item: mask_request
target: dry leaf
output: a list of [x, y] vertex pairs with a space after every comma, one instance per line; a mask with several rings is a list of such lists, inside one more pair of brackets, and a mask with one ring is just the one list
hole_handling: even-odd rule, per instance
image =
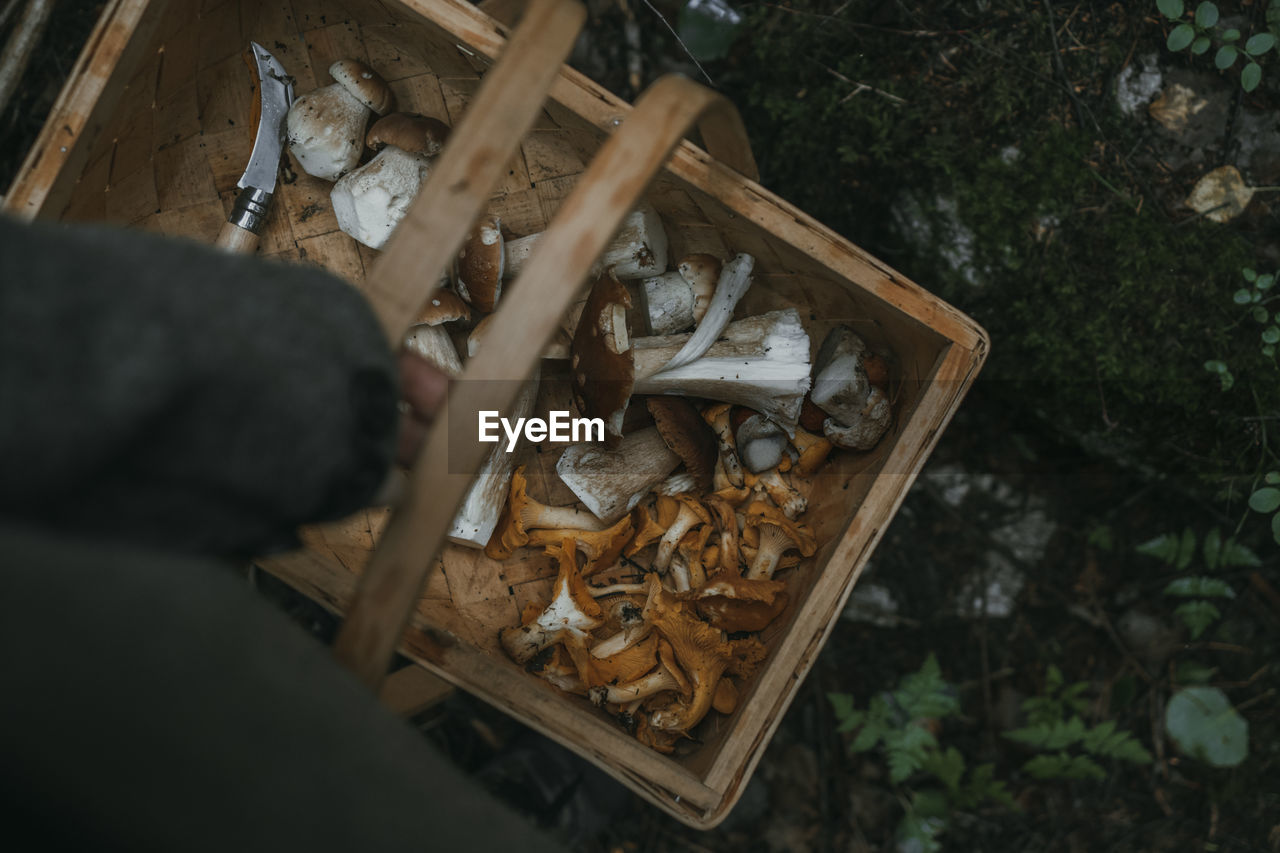
[[1255, 189], [1247, 186], [1237, 168], [1228, 165], [1216, 169], [1206, 174], [1198, 181], [1185, 201], [1187, 206], [1216, 222], [1225, 223], [1243, 213], [1253, 196]]
[[1164, 127], [1171, 132], [1178, 133], [1186, 127], [1190, 118], [1198, 113], [1208, 105], [1208, 101], [1184, 85], [1175, 83], [1163, 90], [1148, 108], [1149, 115]]

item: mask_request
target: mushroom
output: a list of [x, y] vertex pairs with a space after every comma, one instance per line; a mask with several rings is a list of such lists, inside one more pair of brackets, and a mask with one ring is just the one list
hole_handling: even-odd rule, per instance
[[788, 599], [784, 582], [768, 579], [749, 579], [726, 573], [709, 582], [696, 592], [696, 603], [698, 614], [714, 627], [729, 633], [760, 631], [766, 627], [785, 609]]
[[796, 472], [805, 476], [811, 476], [826, 459], [833, 448], [831, 440], [821, 435], [816, 435], [801, 426], [796, 428], [796, 433], [792, 442], [799, 454], [795, 467]]
[[563, 506], [549, 506], [536, 501], [527, 495], [527, 483], [522, 465], [513, 472], [509, 499], [495, 530], [485, 548], [486, 555], [493, 559], [502, 560], [510, 557], [514, 550], [527, 544], [529, 537], [528, 531], [536, 528], [584, 530], [601, 530], [605, 525], [598, 519], [573, 507]]
[[535, 655], [526, 665], [526, 671], [538, 676], [564, 692], [576, 694], [586, 693], [586, 687], [581, 678], [576, 664], [563, 646], [554, 645]]
[[717, 685], [712, 702], [712, 709], [726, 715], [733, 713], [737, 706], [739, 698], [738, 690], [730, 678], [722, 676]]
[[632, 305], [629, 293], [612, 272], [607, 272], [595, 280], [572, 338], [570, 350], [570, 366], [575, 402], [582, 416], [603, 419], [605, 426], [605, 446], [611, 448], [617, 447], [622, 437], [623, 418], [631, 395], [634, 371], [632, 363], [631, 340], [627, 330], [627, 309]]
[[564, 544], [571, 542], [577, 550], [582, 552], [587, 562], [582, 572], [583, 577], [588, 577], [600, 570], [614, 565], [631, 537], [633, 530], [632, 520], [629, 516], [625, 516], [611, 527], [601, 530], [566, 529], [548, 530], [531, 530], [526, 545], [546, 548], [548, 554], [555, 556]]
[[383, 115], [392, 108], [394, 97], [387, 83], [369, 67], [355, 60], [346, 59], [334, 62], [328, 70], [336, 82], [297, 98], [289, 109], [286, 122], [288, 145], [300, 166], [307, 174], [333, 182], [355, 167], [361, 155], [366, 123], [371, 111]]
[[713, 517], [719, 535], [718, 562], [723, 571], [730, 574], [737, 574], [739, 561], [738, 527], [733, 505], [721, 497], [712, 494], [704, 502]]
[[811, 556], [816, 548], [816, 543], [807, 529], [796, 524], [776, 508], [762, 502], [757, 502], [749, 506], [747, 512], [747, 525], [756, 531], [759, 543], [757, 552], [745, 576], [749, 579], [771, 579], [784, 552], [793, 549], [798, 550], [805, 557]]
[[501, 295], [504, 270], [503, 240], [499, 216], [490, 214], [481, 217], [465, 237], [454, 263], [453, 279], [459, 294], [468, 302], [483, 312], [493, 312]]
[[718, 338], [730, 321], [735, 307], [750, 286], [754, 259], [746, 253], [736, 256], [723, 266], [710, 305], [698, 326], [682, 347], [661, 369], [672, 370], [686, 366], [702, 356]]
[[[865, 342], [847, 326], [836, 326], [825, 338], [814, 363], [812, 402], [828, 415], [822, 425], [823, 434], [836, 445], [850, 449], [867, 450], [875, 446], [891, 423], [891, 406], [882, 388], [872, 383], [866, 368], [869, 350]], [[871, 363], [882, 385], [887, 378], [887, 366], [878, 358]]]
[[742, 468], [736, 450], [734, 434], [730, 421], [731, 404], [721, 403], [710, 406], [701, 413], [705, 421], [711, 426], [717, 437], [721, 460], [728, 483], [734, 486], [741, 486], [743, 482]]
[[749, 476], [748, 481], [754, 491], [766, 493], [775, 505], [790, 519], [794, 519], [804, 512], [807, 507], [807, 498], [786, 481], [776, 468], [755, 477]]
[[455, 378], [461, 374], [462, 366], [456, 349], [443, 324], [452, 321], [470, 318], [470, 312], [465, 303], [453, 292], [446, 290], [437, 290], [406, 334], [405, 345], [448, 376]]
[[590, 632], [603, 624], [603, 610], [590, 594], [578, 571], [572, 542], [566, 542], [559, 559], [559, 572], [553, 588], [551, 601], [534, 622], [514, 628], [503, 628], [500, 633], [500, 642], [511, 658], [517, 663], [526, 664], [543, 649], [561, 641], [572, 654], [573, 645], [585, 650]]
[[438, 120], [408, 113], [395, 113], [382, 118], [371, 127], [367, 139], [368, 146], [380, 152], [368, 163], [342, 176], [333, 187], [330, 198], [339, 228], [359, 242], [374, 249], [381, 249], [404, 216], [427, 176], [432, 156], [438, 154], [449, 131], [448, 127]]
[[646, 506], [641, 505], [635, 508], [632, 516], [636, 533], [631, 542], [625, 547], [624, 554], [629, 557], [633, 556], [644, 548], [660, 539], [670, 522], [663, 524], [653, 518]]
[[695, 478], [685, 470], [673, 474], [652, 489], [658, 495], [673, 496], [680, 493], [697, 491], [697, 483]]
[[721, 262], [712, 255], [699, 253], [686, 256], [675, 269], [641, 281], [638, 289], [649, 335], [663, 335], [685, 331], [701, 321], [710, 305], [721, 270]]
[[688, 400], [678, 397], [651, 397], [646, 400], [646, 406], [668, 447], [682, 459], [697, 491], [704, 491], [712, 485], [714, 468], [718, 455], [716, 436]]
[[658, 661], [659, 639], [656, 635], [650, 634], [641, 640], [624, 648], [613, 654], [605, 656], [597, 655], [593, 646], [589, 665], [589, 681], [597, 691], [602, 685], [624, 684], [641, 678], [654, 669]]
[[745, 417], [735, 425], [735, 446], [739, 457], [749, 472], [756, 473], [775, 468], [779, 465], [788, 444], [788, 434], [779, 426], [761, 414], [745, 411]]
[[678, 700], [649, 714], [649, 724], [657, 730], [687, 732], [701, 721], [711, 707], [718, 683], [732, 656], [732, 649], [724, 640], [721, 632], [698, 619], [686, 617], [665, 620], [657, 626], [658, 631], [670, 643], [677, 662], [692, 685], [692, 696], [688, 701]]
[[659, 572], [665, 572], [670, 564], [677, 545], [686, 533], [698, 525], [711, 523], [711, 519], [705, 508], [695, 499], [685, 493], [671, 498], [663, 496], [659, 498], [659, 503], [666, 501], [678, 502], [678, 510], [674, 520], [668, 528], [659, 542], [659, 548], [652, 565], [653, 569]]
[[741, 405], [761, 413], [789, 432], [795, 427], [803, 398], [810, 385], [809, 340], [795, 308], [789, 308], [735, 321], [726, 326], [717, 341], [697, 360], [676, 369], [663, 368], [688, 339], [688, 335], [637, 337], [632, 342], [633, 381], [628, 393], [698, 397]]
[[671, 451], [657, 428], [648, 428], [625, 435], [616, 449], [610, 450], [593, 444], [577, 444], [566, 449], [556, 464], [556, 470], [561, 479], [593, 514], [604, 523], [612, 523], [636, 506], [655, 484], [663, 480], [681, 461], [680, 457]]
[[[454, 519], [448, 535], [449, 541], [471, 548], [483, 548], [493, 539], [509, 495], [518, 454], [508, 452], [500, 445], [496, 445], [486, 458], [475, 480], [471, 483]], [[511, 416], [515, 418], [527, 418], [534, 412], [540, 378], [536, 374], [525, 382], [512, 406]]]
[[636, 680], [621, 684], [593, 687], [587, 693], [592, 702], [598, 706], [609, 704], [620, 705], [668, 691], [674, 691], [686, 696], [690, 695], [692, 687], [690, 681], [681, 670], [669, 641], [658, 639], [657, 643], [659, 666], [650, 673]]
[[[667, 268], [667, 238], [659, 214], [649, 203], [641, 202], [624, 220], [617, 233], [591, 268], [591, 276], [596, 277], [611, 269], [617, 278], [627, 280], [641, 279], [659, 274]], [[542, 234], [534, 234], [501, 242], [504, 267], [503, 277], [509, 280], [517, 278], [541, 238]]]

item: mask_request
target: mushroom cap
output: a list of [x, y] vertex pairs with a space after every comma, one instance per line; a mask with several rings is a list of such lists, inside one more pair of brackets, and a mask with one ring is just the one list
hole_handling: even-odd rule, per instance
[[602, 418], [605, 424], [604, 444], [608, 448], [615, 448], [622, 439], [622, 423], [634, 383], [633, 355], [630, 346], [621, 347], [615, 327], [620, 307], [623, 311], [631, 307], [631, 296], [610, 269], [600, 276], [593, 284], [571, 342], [570, 353], [571, 376], [575, 402], [583, 417]]
[[510, 490], [510, 497], [503, 507], [502, 514], [484, 550], [485, 555], [495, 560], [504, 560], [511, 556], [515, 549], [524, 546], [528, 541], [529, 535], [525, 530], [518, 513], [513, 512], [513, 506], [524, 499], [527, 487], [527, 481], [523, 473], [525, 466], [520, 466], [513, 472]]
[[503, 243], [499, 217], [490, 214], [482, 217], [465, 238], [454, 264], [454, 282], [460, 296], [478, 309], [487, 313], [493, 311], [501, 294], [504, 266]]
[[698, 600], [697, 609], [699, 615], [715, 628], [730, 633], [762, 631], [784, 611], [788, 602], [788, 594], [783, 592], [778, 594], [770, 601], [742, 599], [716, 596]]
[[439, 325], [446, 322], [458, 320], [470, 320], [470, 309], [457, 294], [450, 290], [438, 289], [423, 307], [414, 324]]
[[596, 531], [575, 529], [539, 530], [530, 531], [527, 544], [546, 548], [548, 554], [557, 555], [559, 550], [565, 543], [572, 542], [577, 549], [582, 551], [587, 561], [582, 573], [585, 578], [602, 569], [607, 568], [617, 561], [633, 532], [633, 523], [630, 515], [625, 515], [611, 527]]
[[779, 509], [763, 501], [756, 501], [748, 506], [746, 512], [746, 527], [758, 529], [764, 525], [772, 525], [784, 531], [793, 543], [793, 547], [806, 557], [811, 556], [816, 549], [816, 542], [809, 530], [790, 519]]
[[344, 59], [334, 62], [329, 68], [329, 72], [333, 79], [368, 108], [379, 115], [384, 115], [394, 107], [394, 95], [385, 80], [367, 65], [357, 60]]
[[383, 116], [371, 126], [365, 138], [366, 145], [376, 151], [387, 145], [393, 146], [408, 152], [434, 156], [439, 153], [450, 132], [449, 126], [437, 119], [412, 113], [398, 112]]
[[614, 683], [625, 683], [639, 679], [652, 670], [658, 662], [658, 652], [661, 641], [656, 634], [651, 634], [644, 639], [611, 656], [603, 658], [594, 658], [589, 664], [590, 672], [588, 686], [598, 686]]
[[669, 396], [647, 397], [646, 405], [667, 446], [683, 460], [689, 473], [693, 476], [699, 491], [705, 491], [711, 486], [719, 451], [716, 435], [689, 401], [683, 397]]
[[709, 306], [722, 270], [722, 262], [714, 256], [706, 253], [694, 253], [681, 260], [677, 268], [681, 276], [689, 286], [694, 299], [693, 310], [694, 323], [700, 323]]

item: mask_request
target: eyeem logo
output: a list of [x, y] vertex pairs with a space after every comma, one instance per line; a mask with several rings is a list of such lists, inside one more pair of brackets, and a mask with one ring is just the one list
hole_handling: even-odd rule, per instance
[[478, 412], [478, 438], [479, 442], [498, 443], [502, 437], [496, 433], [500, 425], [508, 441], [504, 452], [511, 453], [516, 448], [522, 433], [525, 439], [531, 442], [553, 441], [558, 442], [602, 442], [604, 438], [604, 422], [602, 418], [573, 418], [569, 411], [554, 410], [548, 413], [550, 419], [534, 418], [517, 418], [514, 424], [495, 410], [483, 410]]

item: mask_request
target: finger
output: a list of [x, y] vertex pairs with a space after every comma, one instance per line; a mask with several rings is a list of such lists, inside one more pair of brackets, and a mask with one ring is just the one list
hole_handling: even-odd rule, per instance
[[443, 403], [448, 391], [450, 377], [416, 354], [402, 350], [398, 358], [401, 378], [402, 395], [416, 418], [429, 424]]

